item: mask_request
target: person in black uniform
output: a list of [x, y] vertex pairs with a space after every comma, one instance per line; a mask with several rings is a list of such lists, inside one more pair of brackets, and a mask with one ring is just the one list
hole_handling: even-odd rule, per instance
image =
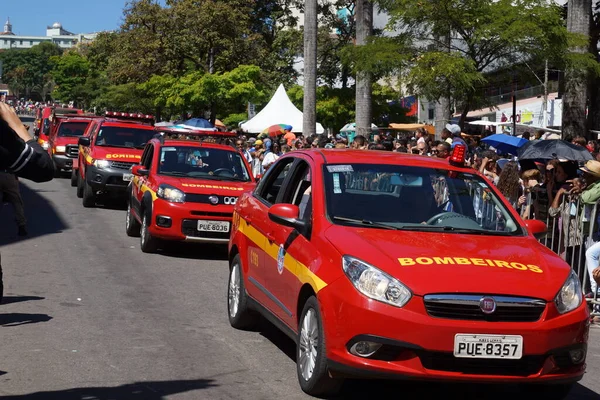
[[[14, 175], [37, 182], [43, 182], [52, 180], [54, 173], [54, 165], [48, 153], [42, 149], [40, 145], [31, 137], [14, 110], [4, 102], [0, 102], [0, 171], [5, 171]], [[1, 258], [0, 259], [0, 302], [2, 301], [3, 293]]]

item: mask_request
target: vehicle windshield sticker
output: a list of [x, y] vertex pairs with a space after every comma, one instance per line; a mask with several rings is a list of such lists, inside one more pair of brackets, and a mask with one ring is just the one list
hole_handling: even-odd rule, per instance
[[174, 147], [163, 147], [162, 150], [166, 152], [175, 151], [176, 151], [178, 150]]
[[354, 172], [353, 167], [350, 165], [329, 165], [328, 164], [327, 169], [330, 173], [341, 172]]
[[337, 194], [341, 194], [342, 192], [340, 184], [340, 178], [338, 173], [333, 174], [334, 193]]
[[543, 271], [539, 266], [530, 264], [525, 264], [517, 262], [510, 262], [501, 260], [476, 258], [446, 257], [420, 257], [416, 258], [398, 258], [398, 262], [403, 266], [426, 265], [460, 265], [481, 266], [492, 267], [522, 271], [528, 271], [541, 274]]
[[286, 252], [283, 244], [281, 244], [279, 249], [277, 261], [277, 267], [279, 274], [282, 274], [283, 273], [284, 265], [284, 261]]

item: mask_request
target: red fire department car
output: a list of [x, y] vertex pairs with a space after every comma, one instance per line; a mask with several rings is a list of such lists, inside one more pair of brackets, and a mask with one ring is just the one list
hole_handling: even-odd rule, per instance
[[311, 150], [290, 152], [278, 160], [252, 192], [242, 195], [236, 204], [230, 243], [230, 273], [228, 293], [229, 321], [234, 328], [246, 328], [256, 322], [256, 312], [261, 313], [297, 342], [297, 373], [301, 388], [312, 396], [335, 392], [344, 376], [520, 383], [526, 391], [533, 388], [540, 398], [563, 398], [573, 383], [582, 378], [585, 368], [589, 323], [589, 314], [578, 278], [562, 259], [538, 242], [535, 236], [545, 232], [545, 224], [535, 220], [523, 221], [497, 190], [480, 173], [462, 166], [465, 147], [457, 145], [451, 161], [387, 152], [378, 153], [350, 150]]
[[143, 151], [146, 145], [155, 134], [153, 123], [155, 119], [149, 115], [107, 112], [105, 117], [92, 122], [83, 137], [79, 138], [79, 155], [77, 165], [77, 196], [82, 198], [83, 207], [94, 207], [99, 193], [108, 196], [121, 196], [125, 195], [128, 184], [132, 180], [131, 167], [139, 162]]
[[[165, 136], [151, 140], [146, 147], [140, 163], [132, 168], [134, 177], [129, 189], [130, 191], [126, 222], [126, 233], [130, 236], [141, 236], [140, 243], [142, 252], [156, 252], [160, 240], [166, 240], [208, 243], [228, 243], [234, 206], [242, 192], [253, 189], [255, 183], [250, 166], [244, 158], [234, 147], [210, 142], [206, 132], [172, 130], [164, 132]], [[210, 138], [231, 136], [235, 133], [224, 133], [210, 132]]]
[[58, 108], [51, 106], [47, 107], [44, 107], [38, 110], [38, 117], [35, 122], [34, 129], [36, 131], [37, 140], [44, 150], [48, 150], [50, 146], [49, 141], [49, 137], [51, 133], [52, 126], [56, 118], [62, 116], [72, 116], [83, 115], [83, 110], [79, 109], [63, 108]]
[[78, 139], [85, 133], [95, 116], [87, 116], [77, 117], [62, 115], [56, 115], [52, 124], [48, 138], [48, 151], [54, 162], [57, 175], [62, 171], [71, 171], [73, 167], [73, 162], [78, 156], [79, 150]]

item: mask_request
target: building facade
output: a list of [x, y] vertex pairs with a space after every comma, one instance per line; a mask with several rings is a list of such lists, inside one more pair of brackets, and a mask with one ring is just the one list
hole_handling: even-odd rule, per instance
[[9, 18], [4, 25], [3, 32], [0, 33], [0, 50], [17, 49], [27, 49], [44, 42], [48, 42], [56, 44], [59, 48], [66, 49], [72, 48], [81, 43], [88, 43], [94, 40], [97, 34], [96, 33], [84, 34], [74, 34], [64, 29], [61, 24], [57, 22], [52, 25], [47, 27], [46, 36], [29, 36], [15, 35]]

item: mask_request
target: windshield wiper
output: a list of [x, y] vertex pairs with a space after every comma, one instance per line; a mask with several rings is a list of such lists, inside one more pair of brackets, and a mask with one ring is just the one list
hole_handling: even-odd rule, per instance
[[106, 144], [98, 145], [97, 143], [97, 146], [101, 147], [105, 147], [122, 148], [126, 148], [131, 149], [135, 147], [130, 146], [118, 145]]
[[396, 229], [402, 230], [421, 231], [436, 231], [445, 232], [464, 233], [468, 233], [486, 235], [506, 235], [506, 232], [493, 231], [489, 231], [480, 229], [466, 228], [459, 228], [451, 226], [429, 225], [420, 225], [411, 225], [401, 226]]
[[178, 176], [184, 176], [186, 177], [190, 176], [186, 173], [174, 171], [170, 172], [161, 172], [159, 173], [163, 175]]
[[375, 222], [368, 220], [363, 220], [347, 218], [345, 217], [333, 216], [332, 219], [337, 221], [350, 223], [359, 225], [368, 226], [385, 229], [392, 230], [398, 230], [398, 228], [390, 225]]

